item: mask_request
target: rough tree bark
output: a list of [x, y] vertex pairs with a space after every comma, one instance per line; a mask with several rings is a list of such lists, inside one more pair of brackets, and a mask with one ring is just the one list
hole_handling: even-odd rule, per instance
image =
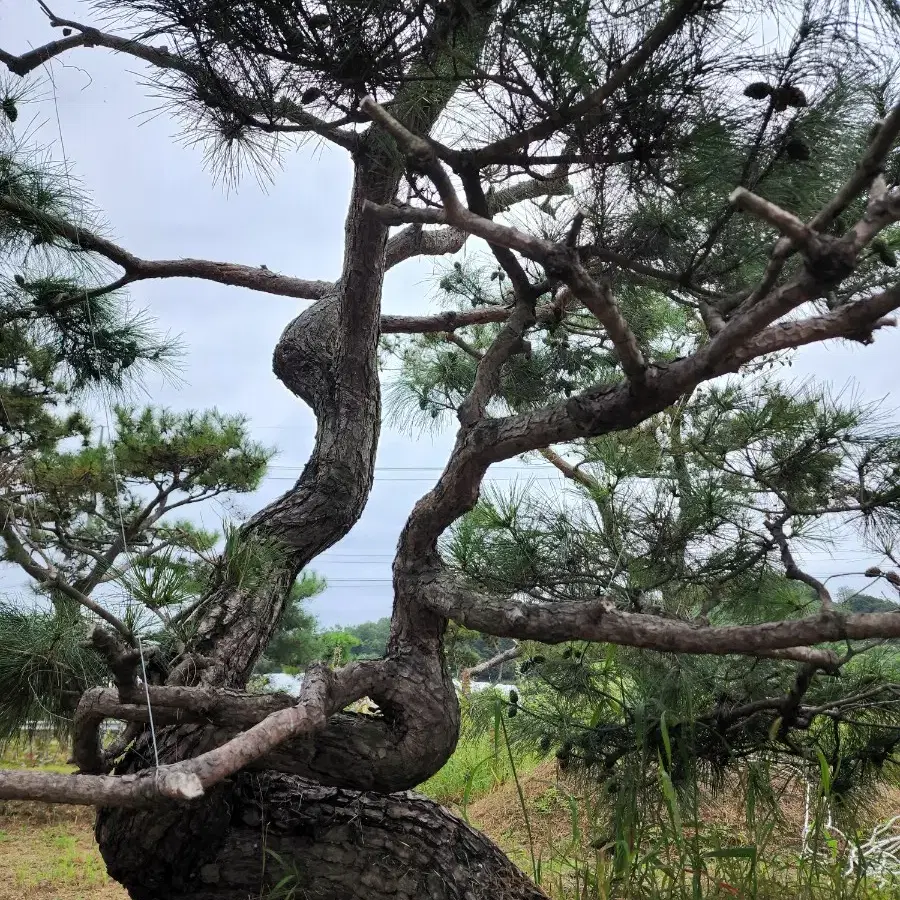
[[[361, 138], [354, 154], [354, 178], [346, 223], [343, 270], [332, 291], [304, 311], [285, 330], [274, 352], [274, 371], [284, 385], [311, 407], [318, 421], [314, 450], [294, 488], [254, 516], [245, 528], [278, 542], [286, 553], [264, 589], [246, 593], [226, 583], [213, 591], [196, 615], [197, 636], [191, 648], [207, 662], [194, 681], [206, 686], [242, 688], [279, 620], [289, 588], [301, 569], [350, 530], [361, 514], [371, 490], [381, 415], [377, 355], [388, 227], [367, 212], [370, 205], [392, 202], [405, 169], [404, 157], [373, 129]], [[263, 884], [258, 832], [248, 831], [240, 812], [251, 782], [278, 790], [262, 803], [280, 821], [298, 808], [306, 818], [280, 837], [280, 851], [308, 869], [309, 894], [338, 897], [360, 897], [359, 871], [377, 871], [357, 840], [337, 853], [335, 835], [348, 834], [352, 793], [310, 789], [310, 783], [285, 776], [275, 781], [248, 775], [217, 787], [188, 808], [104, 809], [98, 813], [96, 836], [110, 873], [136, 898], [159, 900], [175, 896], [246, 897], [240, 878], [249, 878], [257, 895]], [[397, 591], [384, 674], [370, 694], [384, 717], [338, 714], [323, 733], [299, 746], [283, 746], [279, 768], [301, 773], [324, 785], [390, 792], [411, 788], [438, 770], [456, 747], [460, 706], [441, 651], [446, 619], [418, 604], [416, 595]], [[484, 866], [508, 873], [512, 897], [540, 896], [494, 846], [428, 801], [368, 796], [366, 803], [391, 826], [373, 826], [368, 846], [380, 845], [381, 858], [393, 853], [400, 867], [406, 846], [416, 847], [416, 879], [405, 879], [399, 896], [472, 897], [470, 876], [452, 854], [484, 858]], [[204, 752], [222, 742], [222, 730], [195, 725], [168, 728], [160, 737], [160, 762], [172, 762]], [[438, 86], [417, 112], [417, 126], [429, 130], [457, 87], [452, 81]], [[117, 771], [132, 772], [152, 762], [149, 738], [145, 734]], [[481, 14], [465, 26], [466, 39], [483, 42], [494, 1], [476, 4]], [[218, 859], [221, 870], [234, 873], [197, 889], [198, 880]], [[312, 824], [333, 822], [325, 828], [331, 841], [310, 841]], [[387, 878], [380, 887], [389, 895], [400, 889]], [[378, 897], [378, 884], [365, 887], [365, 896]]]
[[[128, 888], [134, 900], [239, 900], [262, 895], [266, 884], [286, 877], [298, 896], [351, 900], [389, 897], [399, 900], [535, 900], [546, 896], [486, 838], [434, 802], [412, 793], [398, 793], [388, 796], [328, 787], [291, 775], [268, 773], [243, 773], [217, 799], [211, 817], [186, 814], [180, 835], [189, 841], [173, 841], [172, 832], [151, 821], [148, 826], [153, 844], [179, 859], [182, 871], [195, 870], [193, 877], [181, 881], [159, 865], [163, 855], [155, 853], [149, 866], [140, 849], [147, 841], [136, 818], [118, 824], [114, 829], [98, 831], [111, 858], [109, 873], [123, 882], [141, 869], [144, 879]], [[206, 856], [195, 853], [201, 847], [211, 848]]]
[[[474, 387], [460, 411], [460, 430], [451, 460], [435, 487], [417, 504], [404, 528], [394, 563], [395, 606], [387, 655], [365, 683], [382, 716], [338, 714], [270, 753], [190, 803], [100, 810], [96, 834], [110, 872], [138, 900], [246, 900], [293, 872], [298, 896], [341, 898], [439, 898], [524, 900], [544, 895], [486, 839], [429, 801], [402, 792], [434, 773], [454, 750], [459, 726], [458, 702], [441, 654], [447, 616], [497, 635], [553, 641], [581, 637], [680, 652], [750, 652], [804, 660], [819, 669], [835, 665], [832, 655], [796, 643], [899, 633], [898, 619], [881, 616], [824, 617], [728, 629], [665, 622], [608, 608], [605, 602], [549, 605], [474, 594], [445, 570], [436, 546], [443, 531], [477, 502], [481, 481], [489, 465], [530, 450], [634, 426], [697, 385], [766, 353], [830, 337], [870, 335], [900, 303], [900, 286], [808, 319], [777, 323], [787, 314], [841, 283], [881, 227], [900, 220], [900, 192], [871, 199], [864, 218], [841, 239], [824, 236], [824, 229], [874, 177], [900, 130], [900, 107], [885, 117], [857, 170], [838, 195], [807, 225], [743, 189], [732, 200], [783, 234], [762, 285], [706, 315], [710, 339], [690, 356], [667, 363], [646, 360], [607, 282], [596, 279], [589, 261], [621, 267], [652, 279], [689, 286], [691, 273], [665, 273], [598, 246], [575, 252], [576, 227], [563, 245], [492, 221], [493, 214], [529, 195], [557, 193], [568, 169], [505, 189], [516, 196], [486, 198], [479, 174], [489, 165], [528, 159], [529, 148], [579, 120], [589, 120], [704, 4], [696, 0], [673, 3], [605, 82], [565, 110], [542, 113], [486, 146], [461, 153], [426, 139], [474, 60], [499, 5], [495, 0], [442, 3], [435, 21], [390, 108], [365, 98], [357, 108], [375, 121], [368, 130], [347, 130], [280, 101], [272, 121], [319, 134], [352, 152], [354, 168], [341, 277], [333, 284], [293, 279], [241, 266], [198, 260], [145, 261], [72, 224], [44, 218], [41, 226], [124, 269], [117, 287], [143, 279], [185, 275], [316, 301], [286, 328], [274, 352], [274, 371], [289, 390], [312, 407], [318, 421], [314, 451], [294, 488], [252, 518], [244, 531], [278, 542], [279, 558], [264, 585], [247, 590], [223, 579], [192, 616], [195, 638], [167, 686], [239, 692], [279, 621], [289, 588], [300, 570], [347, 533], [360, 516], [371, 491], [380, 417], [377, 351], [379, 331], [452, 331], [465, 323], [503, 321], [499, 337], [480, 358]], [[572, 304], [586, 307], [606, 329], [627, 378], [526, 413], [493, 419], [486, 414], [504, 366], [535, 322], [555, 322]], [[379, 316], [385, 267], [417, 254], [454, 252], [471, 233], [487, 241], [514, 288], [514, 307], [402, 320]], [[218, 747], [250, 722], [244, 698], [204, 714], [203, 706], [159, 714], [157, 740], [160, 764], [188, 760]], [[57, 18], [45, 8], [52, 24], [77, 33], [19, 56], [0, 50], [0, 61], [19, 76], [76, 47], [105, 46], [205, 85], [198, 60]], [[395, 207], [400, 180], [408, 170], [429, 175], [443, 206]], [[141, 705], [119, 691], [117, 698], [94, 693], [83, 701], [82, 720], [91, 728], [117, 704]], [[115, 774], [140, 773], [156, 764], [149, 734], [134, 743]], [[535, 306], [548, 284], [533, 284], [513, 251], [540, 264], [551, 282], [566, 284], [552, 303]], [[216, 101], [252, 118], [261, 110], [220, 84]], [[89, 733], [75, 751], [102, 771], [102, 754]], [[782, 264], [794, 250], [804, 256], [804, 268], [779, 284]], [[32, 210], [9, 196], [0, 196], [0, 212], [27, 219]], [[459, 200], [444, 164], [461, 177], [466, 205]], [[576, 153], [530, 161], [530, 165], [578, 161]], [[389, 226], [408, 225], [388, 243]], [[145, 710], [131, 709], [131, 721], [143, 722]], [[423, 234], [422, 223], [447, 226]]]
[[[363, 212], [365, 201], [386, 202], [394, 197], [403, 167], [375, 153], [358, 157], [346, 231], [345, 267], [334, 293], [312, 305], [287, 327], [274, 352], [274, 369], [282, 382], [315, 411], [318, 425], [314, 451], [294, 489], [254, 516], [246, 527], [280, 542], [287, 551], [265, 589], [246, 593], [226, 583], [214, 590], [199, 612], [194, 650], [210, 662], [198, 674], [201, 685], [241, 689], [277, 624], [288, 589], [303, 566], [342, 537], [359, 518], [371, 489], [380, 418], [380, 400], [376, 358], [387, 227]], [[387, 792], [412, 788], [439, 768], [455, 748], [459, 724], [458, 701], [441, 653], [444, 618], [418, 606], [414, 597], [398, 596], [384, 678], [371, 694], [384, 716], [335, 715], [324, 733], [298, 746], [287, 745], [277, 754], [283, 767], [315, 779], [322, 784]], [[236, 783], [218, 786], [188, 809], [172, 807], [148, 810], [104, 809], [98, 814], [97, 839], [110, 871], [135, 897], [161, 899], [195, 883], [201, 870], [230, 846], [232, 853], [249, 848], [246, 837], [231, 835], [233, 800]], [[194, 725], [169, 728], [158, 737], [160, 762], [167, 763], [198, 755], [222, 742], [222, 729]], [[117, 772], [133, 772], [153, 762], [149, 736], [144, 736]], [[221, 895], [211, 883], [203, 896], [236, 896], [223, 880]], [[289, 807], [291, 780], [281, 785], [281, 804]], [[310, 807], [301, 782], [292, 802]], [[346, 866], [336, 858], [330, 863], [337, 879]], [[262, 854], [255, 853], [241, 865], [251, 868]], [[316, 878], [328, 862], [319, 859]]]

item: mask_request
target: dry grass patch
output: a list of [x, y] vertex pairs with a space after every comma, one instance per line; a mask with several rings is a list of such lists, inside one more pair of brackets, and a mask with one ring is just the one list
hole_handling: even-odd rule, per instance
[[95, 842], [93, 832], [94, 810], [80, 807], [48, 807], [40, 804], [8, 803], [0, 806], [0, 900], [128, 900], [124, 889], [107, 876], [105, 866]]

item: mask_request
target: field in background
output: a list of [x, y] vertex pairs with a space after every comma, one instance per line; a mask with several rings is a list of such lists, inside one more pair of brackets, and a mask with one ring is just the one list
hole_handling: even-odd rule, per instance
[[[739, 784], [726, 784], [716, 796], [703, 795], [696, 817], [679, 806], [663, 803], [651, 821], [635, 819], [634, 827], [640, 848], [631, 860], [627, 883], [614, 876], [602, 811], [593, 807], [587, 786], [560, 776], [555, 763], [513, 756], [488, 738], [463, 740], [448, 764], [420, 789], [489, 834], [527, 872], [536, 873], [545, 889], [557, 900], [717, 900], [736, 897], [760, 900], [895, 900], [900, 894], [900, 880], [880, 889], [873, 883], [859, 884], [845, 873], [839, 843], [824, 847], [814, 866], [799, 864], [806, 800], [799, 785], [786, 785], [777, 820], [760, 816], [755, 835], [747, 830], [745, 811], [737, 802]], [[108, 877], [93, 839], [93, 811], [87, 808], [10, 802], [0, 803], [0, 900], [128, 900], [125, 891]], [[23, 767], [70, 771], [58, 746], [25, 747], [0, 759], [0, 768]], [[886, 788], [875, 794], [867, 805], [867, 828], [900, 813], [900, 791]]]

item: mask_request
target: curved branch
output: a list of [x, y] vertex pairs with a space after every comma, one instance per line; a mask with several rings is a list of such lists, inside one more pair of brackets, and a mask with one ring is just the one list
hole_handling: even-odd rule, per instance
[[430, 256], [451, 255], [462, 249], [469, 236], [463, 229], [449, 227], [425, 231], [420, 224], [410, 224], [391, 237], [387, 244], [385, 252], [385, 268], [389, 269], [410, 258], [421, 256]]
[[116, 283], [116, 287], [143, 280], [180, 277], [207, 280], [226, 285], [243, 287], [266, 293], [301, 299], [319, 299], [335, 289], [331, 282], [300, 279], [276, 274], [263, 267], [254, 267], [200, 259], [148, 260], [138, 257], [111, 241], [59, 217], [50, 215], [8, 195], [0, 195], [0, 208], [64, 239], [78, 249], [99, 254], [122, 268], [127, 275]]
[[[479, 479], [488, 466], [524, 452], [585, 437], [592, 437], [629, 428], [673, 403], [686, 391], [711, 378], [737, 370], [749, 361], [768, 354], [832, 338], [844, 338], [870, 341], [872, 329], [893, 324], [883, 316], [900, 307], [900, 284], [873, 297], [848, 304], [831, 313], [798, 321], [779, 323], [749, 335], [726, 352], [717, 352], [716, 342], [739, 322], [732, 322], [718, 336], [692, 356], [664, 365], [651, 366], [645, 375], [641, 391], [636, 394], [628, 384], [599, 385], [569, 399], [527, 413], [481, 422], [475, 427], [479, 434], [468, 441], [465, 457], [452, 460], [456, 478]], [[777, 291], [772, 303], [793, 308], [811, 296], [811, 281], [802, 277]]]
[[715, 655], [760, 655], [827, 642], [882, 637], [887, 638], [900, 637], [900, 613], [857, 614], [846, 616], [835, 613], [792, 620], [749, 625], [719, 626], [700, 626], [676, 620], [618, 610], [607, 600], [546, 603], [488, 596], [466, 589], [445, 573], [419, 577], [420, 596], [425, 605], [469, 628], [498, 636], [553, 643], [575, 640], [589, 640], [650, 649], [661, 652]]
[[209, 788], [257, 760], [289, 738], [322, 730], [330, 714], [369, 692], [366, 667], [350, 667], [334, 674], [323, 665], [307, 670], [297, 704], [272, 713], [255, 725], [224, 744], [188, 760], [145, 770], [137, 775], [110, 776], [98, 775], [52, 775], [15, 772], [0, 772], [0, 799], [33, 799], [91, 805], [132, 807], [150, 805], [163, 800], [187, 801], [197, 799]]
[[810, 587], [816, 592], [822, 607], [823, 611], [834, 611], [834, 603], [830, 593], [823, 582], [799, 568], [792, 553], [782, 523], [777, 521], [767, 523], [767, 527], [780, 550], [781, 557], [787, 578], [799, 581]]
[[[68, 50], [80, 47], [102, 47], [142, 60], [161, 70], [176, 72], [191, 79], [199, 86], [204, 82], [204, 72], [197, 64], [170, 50], [165, 46], [151, 47], [137, 39], [109, 33], [78, 22], [56, 16], [45, 3], [40, 2], [52, 26], [70, 28], [79, 33], [46, 44], [19, 56], [0, 49], [0, 60], [14, 74], [23, 77]], [[357, 135], [310, 114], [298, 105], [284, 98], [280, 99], [269, 107], [257, 100], [232, 93], [227, 99], [229, 109], [251, 116], [255, 113], [272, 119], [279, 118], [292, 122], [294, 127], [280, 128], [272, 121], [253, 123], [267, 130], [300, 130], [315, 133], [346, 149], [354, 150], [358, 142]], [[213, 108], [221, 105], [203, 91], [198, 89], [198, 98]], [[216, 88], [221, 91], [226, 87], [220, 82]]]

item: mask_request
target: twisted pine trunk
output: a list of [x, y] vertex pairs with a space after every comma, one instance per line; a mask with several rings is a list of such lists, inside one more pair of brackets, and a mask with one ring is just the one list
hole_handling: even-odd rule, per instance
[[[138, 900], [259, 898], [289, 870], [298, 872], [297, 896], [340, 898], [452, 898], [510, 900], [543, 896], [488, 840], [430, 801], [402, 793], [436, 772], [454, 750], [460, 723], [455, 689], [443, 664], [442, 641], [446, 620], [421, 608], [398, 581], [392, 635], [381, 681], [371, 693], [384, 717], [337, 715], [316, 739], [282, 746], [270, 759], [282, 774], [245, 772], [191, 804], [142, 810], [104, 809], [98, 813], [96, 836], [109, 871]], [[193, 679], [212, 686], [242, 689], [279, 620], [290, 585], [304, 566], [347, 533], [360, 516], [371, 490], [380, 416], [377, 350], [386, 227], [362, 212], [365, 199], [384, 204], [394, 198], [403, 162], [374, 151], [359, 154], [347, 223], [345, 266], [334, 294], [308, 308], [285, 329], [274, 354], [274, 369], [285, 385], [314, 409], [318, 425], [314, 451], [294, 489], [259, 513], [245, 526], [279, 542], [286, 552], [264, 586], [249, 593], [227, 582], [214, 589], [197, 617], [194, 649], [212, 662]], [[184, 725], [165, 728], [157, 735], [161, 763], [193, 757], [221, 743], [226, 735], [212, 726]], [[118, 768], [119, 773], [148, 767], [153, 759], [149, 736], [143, 736]]]

